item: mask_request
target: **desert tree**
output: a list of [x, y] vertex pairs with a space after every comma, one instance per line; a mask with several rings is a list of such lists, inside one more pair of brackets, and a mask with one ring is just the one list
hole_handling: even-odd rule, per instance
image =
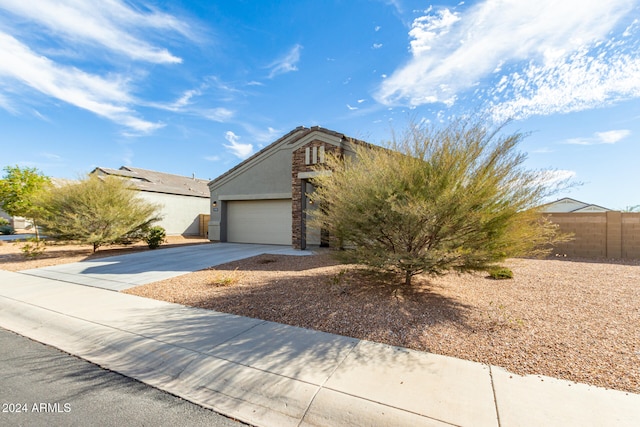
[[31, 221], [36, 234], [36, 241], [39, 237], [37, 219], [38, 215], [38, 208], [34, 203], [37, 193], [46, 190], [50, 184], [50, 178], [45, 175], [37, 169], [27, 167], [23, 168], [17, 166], [6, 166], [4, 169], [5, 174], [0, 181], [0, 208], [10, 215], [23, 217]]
[[478, 120], [458, 120], [442, 128], [426, 125], [412, 125], [402, 137], [383, 148], [354, 143], [354, 155], [330, 156], [315, 180], [316, 190], [310, 197], [323, 208], [312, 212], [311, 223], [328, 231], [332, 246], [345, 248], [337, 253], [346, 260], [401, 274], [406, 285], [410, 285], [414, 276], [423, 273], [435, 275], [452, 270], [463, 272], [489, 269], [508, 257], [541, 254], [550, 249], [550, 244], [561, 238], [555, 226], [534, 209], [558, 186], [549, 184], [544, 171], [531, 171], [524, 168], [525, 155], [516, 149], [524, 135], [520, 133], [501, 135], [503, 126], [488, 128]]
[[123, 179], [115, 177], [99, 177], [95, 175], [90, 175], [81, 180], [54, 187], [46, 193], [41, 193], [37, 203], [41, 212], [40, 223], [48, 235], [58, 240], [79, 242], [92, 245], [94, 253], [100, 246], [143, 239], [146, 232], [153, 223], [161, 219], [158, 213], [159, 207], [140, 198], [133, 187]]

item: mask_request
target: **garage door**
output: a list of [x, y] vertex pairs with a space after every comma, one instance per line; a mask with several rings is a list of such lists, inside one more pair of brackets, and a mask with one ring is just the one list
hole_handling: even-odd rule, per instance
[[255, 243], [292, 245], [292, 203], [290, 199], [272, 200], [227, 201], [227, 241], [241, 243]]

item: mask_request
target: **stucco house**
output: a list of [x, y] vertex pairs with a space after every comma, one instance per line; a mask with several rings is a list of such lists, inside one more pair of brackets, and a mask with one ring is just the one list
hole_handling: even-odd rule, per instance
[[4, 210], [0, 209], [0, 218], [2, 218], [6, 220], [10, 223], [11, 226], [15, 228], [14, 224], [15, 218], [5, 212]]
[[91, 173], [100, 176], [113, 176], [125, 179], [132, 184], [140, 192], [139, 196], [148, 201], [160, 205], [163, 218], [158, 224], [166, 230], [167, 235], [200, 235], [200, 215], [209, 213], [209, 191], [207, 186], [208, 180], [200, 179], [137, 168], [123, 166], [118, 169], [99, 167], [95, 168]]
[[566, 197], [541, 206], [541, 211], [545, 213], [577, 213], [600, 212], [612, 211], [610, 209], [600, 206], [579, 201], [571, 198]]
[[315, 165], [324, 163], [327, 153], [352, 155], [354, 144], [368, 144], [334, 131], [319, 127], [300, 127], [293, 130], [209, 183], [211, 206], [209, 229], [209, 239], [213, 241], [291, 245], [297, 249], [304, 249], [309, 245], [320, 245], [323, 241], [320, 230], [312, 229], [306, 226], [306, 211], [316, 208], [309, 203], [307, 195], [315, 191], [310, 181], [317, 173], [313, 169]]

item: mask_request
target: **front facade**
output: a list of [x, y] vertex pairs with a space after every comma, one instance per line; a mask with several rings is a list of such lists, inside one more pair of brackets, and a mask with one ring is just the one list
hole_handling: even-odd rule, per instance
[[90, 172], [99, 176], [114, 176], [129, 181], [139, 192], [139, 197], [154, 204], [160, 205], [160, 214], [162, 218], [157, 224], [165, 229], [167, 235], [174, 235], [195, 236], [200, 234], [200, 215], [209, 213], [209, 193], [206, 180], [137, 168], [123, 166], [118, 169], [99, 167]]
[[362, 142], [333, 131], [318, 127], [298, 127], [251, 157], [209, 183], [211, 199], [211, 209], [209, 227], [209, 239], [213, 241], [291, 245], [297, 249], [305, 249], [307, 245], [319, 245], [323, 243], [322, 232], [306, 227], [306, 213], [315, 206], [308, 204], [308, 194], [314, 191], [310, 180], [318, 173], [313, 170], [316, 165], [324, 163], [326, 154], [333, 153], [341, 155], [351, 155], [353, 144]]

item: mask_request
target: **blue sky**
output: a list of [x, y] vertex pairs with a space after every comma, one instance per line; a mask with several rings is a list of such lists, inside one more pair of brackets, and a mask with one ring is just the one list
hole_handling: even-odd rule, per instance
[[318, 125], [380, 145], [413, 120], [446, 123], [450, 118], [480, 112], [498, 122], [513, 118], [504, 131], [530, 133], [520, 148], [528, 153], [527, 168], [554, 170], [553, 177], [570, 177], [584, 184], [563, 195], [618, 210], [640, 203], [640, 0], [492, 0], [459, 2], [403, 0], [190, 1], [130, 0], [0, 0], [0, 164], [36, 167], [52, 177], [74, 178], [99, 166], [115, 168], [126, 165], [203, 178], [214, 178], [295, 127]]

